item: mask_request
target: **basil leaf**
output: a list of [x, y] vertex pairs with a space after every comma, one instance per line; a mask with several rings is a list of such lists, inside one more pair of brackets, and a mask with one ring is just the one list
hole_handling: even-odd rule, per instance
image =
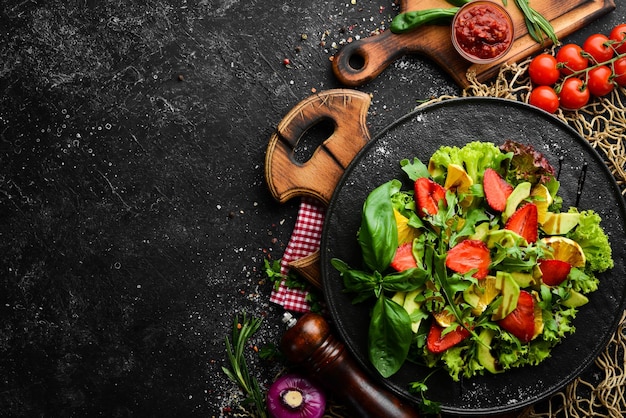
[[397, 180], [392, 180], [378, 187], [371, 192], [364, 203], [363, 209], [361, 226], [359, 230], [358, 241], [361, 247], [364, 261], [368, 268], [374, 271], [384, 272], [393, 259], [398, 245], [398, 235], [396, 223], [391, 200], [391, 196], [399, 191], [401, 187], [401, 182]]
[[357, 293], [368, 292], [368, 298], [371, 292], [378, 288], [378, 285], [380, 281], [380, 275], [364, 272], [359, 270], [351, 269], [346, 263], [341, 260], [335, 258], [331, 260], [331, 264], [339, 271], [343, 279], [345, 292], [355, 292]]
[[405, 361], [408, 354], [412, 339], [411, 321], [409, 315], [403, 307], [381, 294], [376, 303], [373, 310], [369, 328], [369, 342], [368, 344], [370, 360], [381, 375], [386, 378], [396, 373]]
[[423, 286], [430, 276], [425, 270], [418, 268], [411, 268], [400, 272], [391, 274], [384, 276], [382, 286], [384, 290], [388, 291], [397, 292], [395, 291], [407, 292], [418, 289]]

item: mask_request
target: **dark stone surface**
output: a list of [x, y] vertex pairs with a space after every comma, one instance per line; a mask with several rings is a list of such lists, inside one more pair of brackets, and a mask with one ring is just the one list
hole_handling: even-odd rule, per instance
[[[351, 37], [365, 37], [384, 27], [397, 10], [391, 1], [330, 2], [207, 0], [110, 1], [7, 0], [0, 7], [0, 339], [0, 416], [219, 416], [225, 407], [235, 407], [241, 398], [236, 386], [226, 379], [220, 368], [226, 364], [224, 341], [238, 312], [266, 317], [254, 344], [261, 346], [279, 341], [282, 308], [268, 303], [271, 286], [264, 278], [263, 259], [280, 258], [294, 224], [298, 201], [280, 205], [271, 198], [263, 178], [265, 146], [275, 126], [295, 104], [316, 91], [340, 87], [331, 74], [329, 57]], [[442, 71], [421, 57], [405, 57], [395, 63], [374, 81], [359, 89], [373, 95], [368, 120], [373, 133], [412, 109], [419, 100], [460, 91]], [[625, 18], [621, 4], [618, 10], [572, 37], [579, 42], [592, 31], [606, 31]], [[281, 365], [250, 356], [251, 366], [265, 384], [279, 372]]]

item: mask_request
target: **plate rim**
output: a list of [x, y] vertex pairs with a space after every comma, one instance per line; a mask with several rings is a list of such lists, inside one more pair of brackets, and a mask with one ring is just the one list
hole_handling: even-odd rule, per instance
[[[603, 175], [610, 179], [610, 187], [620, 199], [616, 199], [623, 219], [626, 220], [626, 205], [616, 180], [610, 171], [603, 157], [583, 136], [567, 123], [553, 115], [529, 104], [516, 100], [493, 97], [453, 97], [418, 107], [387, 125], [373, 135], [371, 140], [357, 153], [340, 178], [329, 202], [326, 213], [331, 213], [336, 204], [337, 198], [348, 177], [362, 158], [378, 141], [395, 128], [419, 114], [436, 110], [437, 108], [468, 103], [502, 103], [534, 113], [556, 125], [576, 137], [583, 148], [601, 164]], [[475, 416], [497, 414], [514, 411], [548, 398], [566, 386], [591, 365], [607, 345], [620, 322], [621, 316], [616, 315], [609, 328], [613, 331], [605, 335], [600, 344], [588, 361], [578, 364], [560, 384], [540, 394], [500, 408], [478, 408], [469, 410], [461, 408], [442, 406], [442, 412]], [[351, 342], [345, 340], [343, 331], [336, 321], [338, 314], [333, 304], [328, 303], [327, 296], [330, 287], [323, 278], [328, 276], [328, 256], [325, 251], [320, 251], [320, 264], [323, 287], [323, 292], [331, 318], [331, 323], [334, 330], [338, 331], [337, 337], [347, 346], [348, 350], [355, 360], [374, 381], [380, 383], [386, 389], [410, 402], [415, 403], [418, 399], [409, 397], [403, 392], [397, 389], [380, 376], [372, 375], [371, 365], [364, 364], [363, 360], [356, 355], [356, 349]], [[322, 230], [320, 250], [327, 248], [328, 230], [326, 221]], [[626, 311], [626, 287], [616, 308]]]

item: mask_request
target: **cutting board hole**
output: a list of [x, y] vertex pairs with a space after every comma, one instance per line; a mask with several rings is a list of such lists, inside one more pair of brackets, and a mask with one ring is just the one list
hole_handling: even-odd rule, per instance
[[351, 68], [355, 70], [360, 70], [364, 68], [365, 64], [365, 59], [362, 55], [357, 53], [353, 53], [349, 58], [348, 63]]
[[324, 117], [306, 129], [299, 139], [296, 146], [293, 151], [294, 153], [294, 158], [296, 162], [302, 164], [311, 159], [316, 149], [322, 145], [335, 131], [336, 125], [332, 118]]

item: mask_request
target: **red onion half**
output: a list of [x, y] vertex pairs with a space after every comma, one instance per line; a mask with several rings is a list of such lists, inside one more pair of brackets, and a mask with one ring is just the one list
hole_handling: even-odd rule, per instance
[[319, 418], [323, 416], [326, 404], [326, 397], [322, 390], [316, 385], [307, 379], [296, 374], [287, 374], [277, 379], [268, 390], [267, 397], [267, 402], [268, 410], [273, 418]]

